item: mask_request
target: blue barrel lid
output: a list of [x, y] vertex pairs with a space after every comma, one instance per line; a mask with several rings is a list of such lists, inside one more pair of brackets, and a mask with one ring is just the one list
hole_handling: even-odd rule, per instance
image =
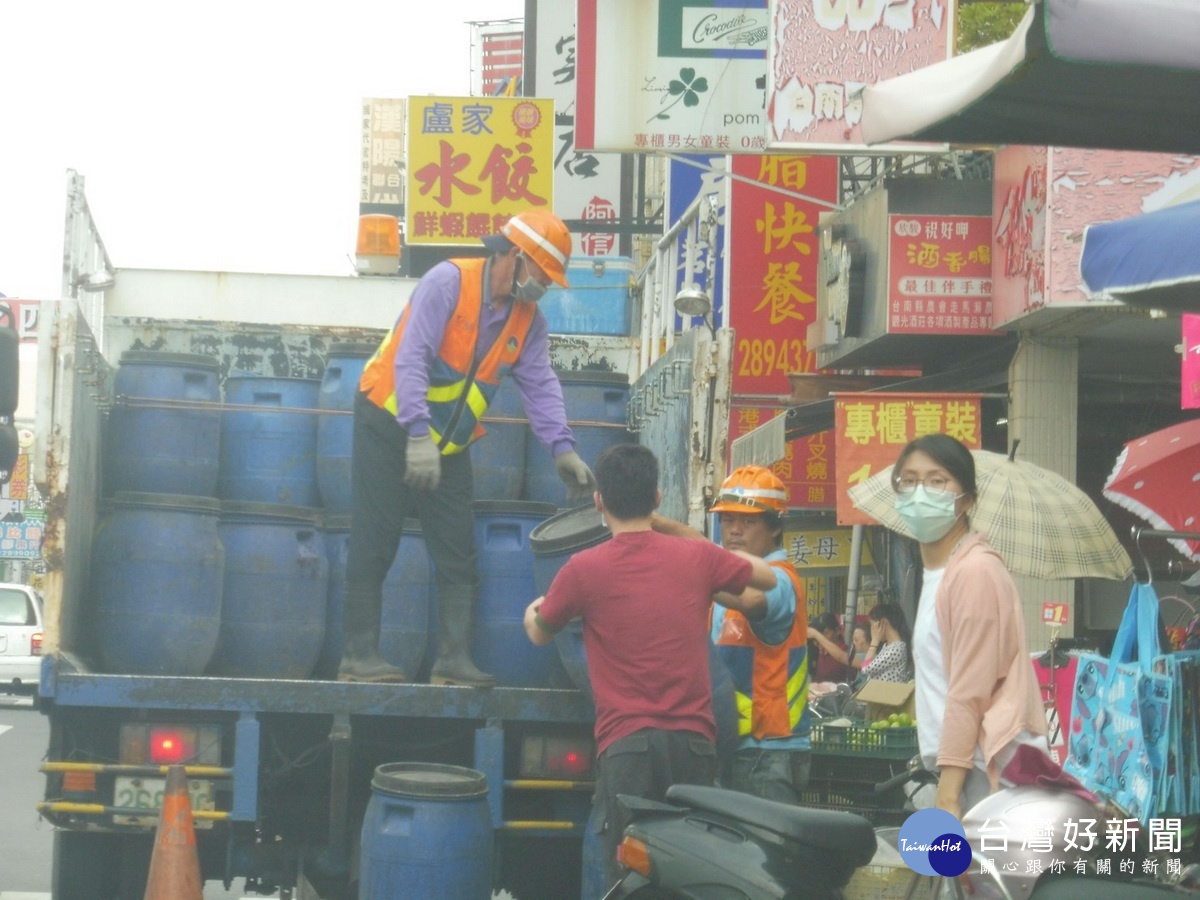
[[175, 352], [142, 350], [127, 350], [121, 354], [119, 365], [161, 365], [195, 367], [219, 369], [219, 361], [214, 358], [199, 354]]
[[320, 521], [320, 510], [316, 508], [282, 504], [275, 504], [258, 501], [224, 500], [219, 502], [221, 518], [261, 518], [314, 525]]
[[537, 516], [543, 518], [548, 518], [558, 513], [558, 507], [550, 503], [536, 501], [504, 500], [485, 499], [474, 501], [473, 509], [476, 514], [491, 515], [504, 515]]
[[371, 357], [378, 348], [379, 344], [360, 342], [335, 342], [330, 344], [328, 352], [329, 357], [341, 356], [352, 357]]
[[[349, 532], [351, 528], [352, 516], [347, 514], [324, 516], [322, 523], [323, 530], [327, 532]], [[422, 528], [420, 520], [415, 518], [409, 518], [404, 521], [403, 531], [407, 533], [422, 533]]]
[[386, 793], [409, 797], [441, 799], [467, 798], [487, 795], [487, 779], [484, 773], [465, 767], [433, 763], [401, 762], [380, 765], [376, 768], [372, 781], [372, 788]]
[[197, 512], [215, 515], [221, 513], [221, 502], [214, 498], [202, 496], [122, 491], [116, 493], [109, 502], [110, 508], [162, 509], [186, 512]]
[[599, 370], [555, 370], [560, 382], [579, 383], [610, 384], [628, 387], [630, 382], [627, 374], [618, 372]]
[[585, 506], [563, 511], [536, 526], [529, 535], [530, 546], [535, 556], [547, 556], [576, 551], [600, 544], [611, 537], [611, 532], [603, 523], [599, 511], [592, 506]]

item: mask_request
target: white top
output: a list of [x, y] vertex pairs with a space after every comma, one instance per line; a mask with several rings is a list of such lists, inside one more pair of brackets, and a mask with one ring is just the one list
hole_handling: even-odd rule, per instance
[[[937, 771], [937, 759], [945, 713], [946, 698], [949, 688], [943, 661], [943, 640], [936, 617], [935, 597], [945, 571], [944, 569], [924, 569], [922, 590], [919, 598], [913, 631], [913, 651], [916, 687], [915, 692], [915, 704], [918, 727], [918, 745], [922, 763], [928, 770]], [[1011, 759], [1019, 744], [1029, 744], [1047, 752], [1046, 737], [1023, 732], [997, 755], [998, 770], [1002, 770]], [[986, 764], [981, 746], [976, 745], [974, 759], [975, 768], [986, 776]]]

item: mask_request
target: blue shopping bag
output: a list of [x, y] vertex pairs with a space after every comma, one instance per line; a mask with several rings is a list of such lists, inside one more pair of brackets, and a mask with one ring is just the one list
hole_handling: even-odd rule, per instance
[[1173, 675], [1165, 673], [1158, 640], [1158, 598], [1151, 584], [1135, 584], [1108, 658], [1090, 653], [1079, 657], [1073, 700], [1065, 770], [1092, 791], [1145, 823], [1168, 805], [1175, 783], [1167, 777], [1169, 748], [1171, 741]]

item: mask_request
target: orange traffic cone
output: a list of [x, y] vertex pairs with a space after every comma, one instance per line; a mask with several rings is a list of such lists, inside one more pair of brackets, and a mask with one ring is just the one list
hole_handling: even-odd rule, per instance
[[192, 812], [184, 767], [175, 765], [169, 767], [150, 865], [144, 900], [202, 900], [202, 887]]

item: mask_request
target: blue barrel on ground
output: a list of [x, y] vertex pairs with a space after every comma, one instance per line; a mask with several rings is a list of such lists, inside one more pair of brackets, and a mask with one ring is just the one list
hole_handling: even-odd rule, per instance
[[[589, 466], [593, 466], [601, 451], [614, 444], [635, 441], [626, 427], [629, 386], [627, 377], [619, 372], [558, 372], [563, 394], [567, 416], [576, 440], [576, 451]], [[566, 489], [556, 472], [553, 459], [543, 445], [531, 438], [526, 445], [525, 468], [525, 500], [552, 503], [560, 507], [565, 506]]]
[[408, 900], [488, 900], [491, 896], [491, 869], [494, 837], [487, 799], [487, 779], [483, 773], [464, 767], [430, 763], [402, 762], [377, 766], [362, 827], [358, 900], [391, 900], [402, 897]]
[[106, 492], [159, 493], [213, 497], [216, 493], [219, 465], [221, 425], [219, 367], [216, 359], [196, 354], [137, 350], [123, 353], [114, 377], [115, 401], [106, 425]]
[[[537, 443], [531, 438], [517, 385], [507, 376], [503, 376], [495, 396], [484, 415], [483, 425], [487, 432], [486, 436], [472, 444], [470, 449], [474, 483], [474, 495], [477, 500], [520, 500], [524, 487], [526, 447], [529, 442]], [[492, 421], [497, 419], [520, 420], [516, 421]]]
[[312, 673], [324, 643], [328, 582], [328, 564], [324, 541], [317, 525], [319, 513], [316, 509], [245, 501], [222, 502], [218, 529], [226, 554], [219, 639], [207, 671], [210, 675], [252, 678], [305, 679]]
[[223, 499], [316, 508], [319, 502], [316, 473], [317, 409], [320, 380], [238, 374], [229, 376], [225, 383], [225, 407], [221, 419], [218, 495]]
[[[433, 577], [431, 564], [419, 520], [407, 520], [398, 551], [384, 582], [380, 642], [380, 652], [384, 659], [414, 676], [419, 672], [425, 657]], [[351, 521], [349, 516], [327, 517], [324, 521], [324, 535], [329, 564], [329, 587], [325, 639], [315, 671], [316, 677], [334, 679], [342, 657], [344, 637], [345, 582]]]
[[330, 348], [319, 390], [318, 407], [316, 474], [321, 503], [327, 515], [349, 515], [351, 511], [351, 467], [353, 436], [353, 410], [360, 378], [367, 361], [376, 350], [376, 345], [361, 343], [333, 343]]
[[225, 555], [218, 531], [219, 501], [195, 496], [122, 492], [109, 501], [94, 536], [92, 563], [94, 620], [80, 624], [80, 633], [94, 635], [96, 652], [107, 672], [198, 677], [204, 672], [217, 644], [221, 615]]
[[473, 636], [472, 659], [479, 668], [495, 676], [499, 685], [518, 687], [547, 687], [555, 667], [555, 653], [552, 647], [537, 647], [530, 642], [524, 628], [524, 610], [538, 594], [534, 574], [534, 557], [530, 541], [533, 530], [558, 511], [554, 505], [519, 501], [484, 501], [474, 504], [475, 537], [480, 584]]

